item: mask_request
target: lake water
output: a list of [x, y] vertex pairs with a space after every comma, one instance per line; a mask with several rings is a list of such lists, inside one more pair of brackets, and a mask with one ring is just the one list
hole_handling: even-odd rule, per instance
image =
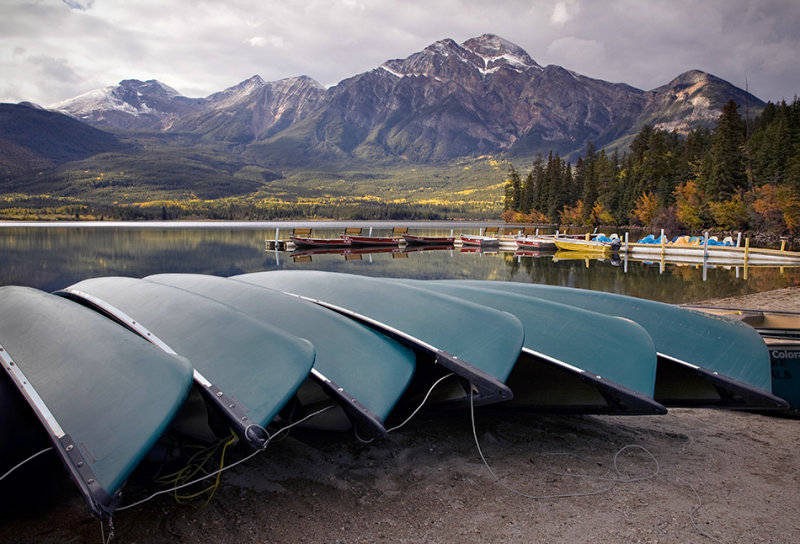
[[454, 249], [419, 251], [367, 251], [355, 254], [329, 253], [295, 253], [267, 250], [265, 240], [287, 237], [291, 228], [309, 226], [322, 236], [335, 236], [349, 226], [359, 226], [383, 235], [394, 225], [408, 226], [412, 233], [439, 235], [479, 232], [480, 225], [460, 222], [336, 223], [293, 222], [233, 223], [164, 223], [138, 223], [0, 224], [0, 285], [24, 285], [52, 291], [90, 277], [116, 275], [137, 277], [166, 272], [197, 273], [225, 276], [249, 272], [280, 269], [337, 271], [371, 276], [423, 278], [462, 278], [518, 281], [577, 287], [625, 294], [672, 303], [689, 302], [718, 297], [747, 294], [800, 284], [800, 267], [716, 267], [688, 266], [619, 260], [613, 261], [554, 259], [553, 252], [535, 256], [522, 256], [511, 252], [471, 252]]

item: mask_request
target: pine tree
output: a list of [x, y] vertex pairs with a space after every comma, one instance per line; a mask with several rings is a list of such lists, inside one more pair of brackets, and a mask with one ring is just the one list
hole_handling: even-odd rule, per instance
[[712, 138], [708, 169], [706, 177], [703, 181], [703, 188], [707, 197], [719, 201], [730, 199], [738, 190], [747, 187], [746, 158], [744, 152], [746, 129], [745, 124], [738, 112], [738, 105], [731, 99], [724, 107], [713, 134]]

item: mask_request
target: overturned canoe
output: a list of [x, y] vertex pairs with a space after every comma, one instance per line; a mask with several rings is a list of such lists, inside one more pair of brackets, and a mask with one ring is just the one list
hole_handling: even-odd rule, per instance
[[741, 321], [754, 328], [765, 341], [770, 355], [772, 382], [772, 392], [789, 403], [789, 410], [800, 411], [800, 313], [796, 312], [753, 309], [737, 309], [688, 305], [684, 307], [707, 313]]
[[[2, 380], [10, 379], [36, 414], [52, 444], [93, 513], [102, 518], [110, 517], [119, 502], [121, 486], [170, 423], [186, 398], [192, 383], [192, 368], [186, 359], [165, 353], [118, 324], [76, 303], [31, 288], [6, 286], [0, 288], [0, 360], [7, 376], [0, 376]], [[4, 449], [13, 446], [19, 451], [25, 451], [14, 440], [19, 437], [3, 434]], [[6, 429], [5, 419], [20, 417], [4, 409], [0, 414], [1, 428]], [[3, 464], [21, 461], [3, 453]]]
[[522, 325], [519, 320], [509, 314], [479, 305], [432, 293], [425, 289], [388, 280], [347, 274], [316, 271], [271, 271], [234, 276], [233, 279], [284, 291], [291, 294], [302, 296], [363, 322], [395, 338], [435, 357], [435, 362], [472, 383], [477, 390], [476, 403], [497, 402], [511, 398], [512, 393], [504, 383], [520, 354], [524, 336]]
[[744, 324], [657, 302], [618, 294], [555, 286], [510, 282], [471, 280], [453, 280], [460, 284], [481, 286], [490, 289], [546, 299], [609, 315], [624, 317], [641, 325], [653, 339], [659, 358], [656, 380], [655, 399], [665, 405], [680, 406], [717, 406], [733, 408], [786, 408], [786, 402], [772, 394], [769, 357], [766, 346], [756, 331]]
[[215, 276], [192, 274], [160, 274], [144, 278], [145, 280], [172, 286], [205, 296], [228, 305], [256, 320], [276, 327], [296, 336], [308, 339], [315, 347], [316, 356], [312, 373], [317, 376], [326, 393], [340, 400], [345, 411], [355, 422], [380, 433], [385, 432], [384, 421], [405, 390], [414, 373], [416, 356], [409, 348], [367, 327], [337, 313], [313, 303], [275, 290]]
[[127, 277], [103, 277], [84, 280], [57, 293], [92, 307], [110, 316], [166, 350], [185, 356], [194, 366], [194, 377], [208, 404], [217, 408], [227, 425], [256, 448], [265, 440], [263, 430], [293, 395], [309, 374], [314, 360], [314, 348], [309, 342], [257, 321], [226, 305], [174, 287]]
[[653, 340], [642, 327], [630, 321], [532, 297], [443, 281], [400, 280], [420, 287], [510, 313], [520, 319], [525, 329], [525, 338], [521, 357], [507, 381], [515, 396], [510, 405], [551, 412], [555, 411], [581, 413], [626, 414], [664, 414], [667, 410], [653, 399], [657, 359]]

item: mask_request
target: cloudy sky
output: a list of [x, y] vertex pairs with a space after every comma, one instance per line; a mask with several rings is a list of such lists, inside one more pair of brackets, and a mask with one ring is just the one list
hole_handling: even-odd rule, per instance
[[800, 0], [0, 0], [0, 102], [31, 101], [45, 106], [126, 79], [156, 79], [191, 97], [207, 96], [257, 74], [268, 81], [306, 74], [327, 86], [376, 67], [386, 60], [406, 57], [440, 39], [451, 38], [459, 43], [484, 33], [495, 33], [522, 47], [541, 65], [554, 64], [603, 80], [627, 83], [646, 90], [665, 84], [684, 71], [697, 68], [732, 82], [765, 100], [792, 100], [800, 91]]

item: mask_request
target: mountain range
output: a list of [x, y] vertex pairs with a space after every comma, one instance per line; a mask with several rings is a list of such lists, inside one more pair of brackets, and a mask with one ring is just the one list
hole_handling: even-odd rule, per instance
[[[258, 170], [261, 183], [284, 177], [300, 169], [325, 170], [325, 164], [362, 164], [365, 170], [384, 164], [440, 164], [488, 155], [516, 159], [553, 151], [565, 156], [581, 153], [590, 140], [597, 148], [626, 145], [644, 125], [686, 132], [699, 126], [713, 126], [724, 104], [732, 99], [756, 115], [766, 104], [726, 81], [699, 70], [684, 72], [663, 86], [650, 90], [594, 79], [555, 65], [541, 66], [520, 47], [496, 35], [485, 34], [459, 44], [450, 39], [441, 40], [404, 59], [388, 60], [378, 67], [325, 88], [306, 75], [266, 83], [259, 75], [203, 98], [187, 98], [162, 82], [127, 80], [47, 107], [52, 112], [58, 112], [93, 128], [112, 133], [106, 151], [125, 151], [120, 146], [133, 146], [139, 154], [161, 145], [195, 154], [201, 164], [210, 149], [217, 164], [224, 153], [225, 175], [234, 176], [243, 169]], [[48, 161], [61, 165], [67, 156], [48, 157], [45, 135], [38, 145], [28, 145], [4, 127], [0, 127], [0, 150], [11, 149], [35, 169]], [[26, 168], [0, 165], [0, 176], [17, 175]], [[42, 110], [31, 107], [31, 123], [41, 123]], [[97, 151], [87, 141], [86, 154]]]

